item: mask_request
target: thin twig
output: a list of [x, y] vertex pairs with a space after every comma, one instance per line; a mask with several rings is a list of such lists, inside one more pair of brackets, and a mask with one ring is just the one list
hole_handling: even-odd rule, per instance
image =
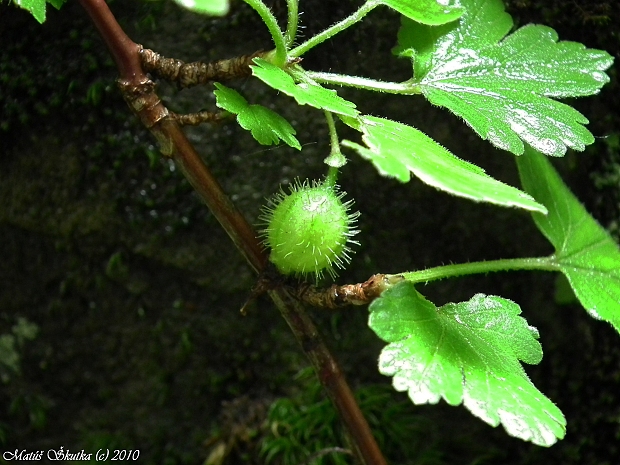
[[339, 285], [334, 284], [328, 288], [320, 288], [307, 283], [293, 287], [288, 290], [300, 300], [315, 307], [335, 310], [352, 305], [358, 306], [368, 304], [378, 297], [387, 289], [395, 284], [404, 280], [403, 276], [395, 275], [375, 274], [366, 281], [362, 283]]
[[212, 63], [195, 62], [187, 63], [175, 58], [167, 58], [149, 49], [144, 49], [140, 44], [140, 57], [144, 70], [166, 80], [177, 83], [182, 89], [215, 81], [226, 81], [252, 75], [250, 66], [253, 59], [265, 55], [262, 51], [229, 59], [220, 60]]
[[219, 123], [226, 119], [227, 115], [221, 112], [216, 112], [203, 111], [199, 112], [186, 114], [180, 114], [169, 112], [169, 116], [176, 121], [180, 126], [187, 125], [191, 125], [195, 126], [204, 123]]
[[148, 77], [142, 67], [140, 52], [142, 48], [128, 37], [117, 22], [104, 0], [79, 0], [102, 35], [119, 70], [120, 77], [118, 83], [124, 98], [132, 110], [157, 139], [162, 153], [173, 159], [204, 201], [246, 259], [256, 272], [261, 272], [267, 261], [266, 255], [256, 238], [256, 233], [224, 193], [220, 185], [211, 173], [174, 119], [170, 118], [169, 113], [155, 92], [155, 84]]

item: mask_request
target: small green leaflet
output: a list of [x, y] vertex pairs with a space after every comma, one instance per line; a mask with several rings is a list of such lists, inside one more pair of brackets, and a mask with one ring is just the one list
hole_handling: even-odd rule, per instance
[[534, 213], [533, 218], [540, 231], [546, 236], [556, 249], [555, 254], [551, 259], [567, 278], [576, 296], [591, 316], [609, 322], [620, 332], [620, 249], [606, 230], [593, 219], [566, 186], [548, 160], [541, 154], [527, 147], [524, 156], [517, 158], [519, 171], [524, 189], [547, 207], [549, 211], [547, 216]]
[[325, 110], [345, 116], [356, 117], [359, 113], [355, 108], [355, 104], [344, 99], [338, 96], [336, 91], [325, 88], [317, 84], [309, 82], [303, 82], [296, 84], [293, 78], [283, 70], [276, 66], [260, 58], [254, 58], [255, 65], [251, 66], [253, 75], [257, 77], [271, 87], [284, 93], [294, 98], [301, 105], [307, 104], [316, 108]]
[[411, 82], [413, 88], [422, 93], [433, 104], [445, 107], [464, 119], [483, 139], [488, 139], [494, 146], [522, 155], [525, 142], [547, 155], [563, 156], [567, 147], [582, 150], [595, 139], [583, 125], [589, 121], [572, 107], [551, 99], [596, 94], [609, 79], [604, 71], [611, 66], [613, 59], [607, 52], [585, 48], [581, 43], [559, 41], [554, 29], [538, 25], [526, 25], [506, 37], [512, 26], [512, 19], [503, 9], [502, 0], [462, 0], [465, 12], [458, 22], [434, 28], [404, 19], [395, 53], [413, 58], [414, 76]]
[[222, 16], [227, 14], [229, 10], [229, 0], [175, 0], [176, 3], [188, 9], [198, 13], [216, 16]]
[[414, 1], [408, 0], [370, 0], [366, 3], [372, 3], [385, 5], [397, 11], [401, 14], [417, 22], [429, 25], [438, 25], [447, 23], [456, 20], [463, 14], [463, 10], [456, 1], [440, 2], [436, 0], [418, 0]]
[[295, 130], [283, 117], [271, 110], [260, 105], [250, 105], [245, 98], [236, 91], [219, 83], [215, 83], [216, 90], [214, 92], [216, 99], [216, 105], [221, 108], [237, 115], [237, 119], [240, 126], [247, 130], [251, 131], [252, 136], [262, 145], [268, 145], [277, 144], [281, 140], [291, 146], [301, 151], [301, 145], [294, 135], [297, 134]]
[[46, 16], [46, 4], [49, 3], [58, 9], [67, 1], [65, 0], [13, 0], [13, 3], [29, 11], [37, 21], [41, 24], [45, 22]]
[[394, 389], [407, 392], [414, 404], [437, 403], [442, 397], [448, 404], [456, 406], [462, 403], [474, 415], [493, 426], [501, 423], [510, 435], [544, 446], [549, 446], [565, 436], [566, 421], [561, 411], [532, 384], [518, 360], [535, 365], [542, 359], [542, 350], [538, 338], [538, 331], [520, 317], [520, 307], [512, 301], [498, 297], [478, 294], [467, 302], [450, 303], [438, 308], [418, 293], [412, 283], [402, 282], [387, 290], [370, 305], [369, 325], [381, 339], [390, 343], [382, 350], [379, 360], [379, 372], [393, 378]]
[[342, 118], [345, 123], [362, 132], [367, 148], [350, 141], [343, 141], [341, 145], [354, 149], [363, 157], [371, 161], [382, 175], [394, 177], [403, 182], [409, 181], [411, 173], [427, 184], [454, 195], [463, 197], [476, 201], [483, 201], [505, 206], [512, 206], [545, 213], [546, 209], [527, 194], [513, 187], [503, 183], [485, 174], [484, 170], [455, 156], [449, 151], [417, 129], [398, 122], [371, 116], [362, 116], [358, 119]]

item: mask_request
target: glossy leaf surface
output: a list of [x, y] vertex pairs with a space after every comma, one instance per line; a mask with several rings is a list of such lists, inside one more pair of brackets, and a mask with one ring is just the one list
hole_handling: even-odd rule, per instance
[[278, 144], [281, 139], [290, 146], [301, 150], [301, 146], [299, 142], [295, 137], [296, 131], [283, 117], [271, 110], [260, 105], [250, 105], [244, 97], [236, 91], [219, 83], [215, 83], [216, 90], [214, 91], [217, 106], [236, 115], [240, 126], [247, 130], [251, 131], [252, 136], [260, 143], [264, 145]]
[[36, 20], [40, 23], [45, 22], [46, 16], [46, 0], [14, 0], [13, 4], [14, 3], [30, 12]]
[[462, 15], [463, 10], [458, 3], [453, 1], [447, 2], [440, 2], [436, 0], [418, 0], [414, 1], [406, 0], [369, 0], [369, 3], [376, 3], [385, 5], [397, 11], [404, 16], [422, 24], [433, 25], [441, 25], [458, 19]]
[[175, 0], [176, 3], [186, 8], [198, 13], [217, 16], [221, 16], [227, 14], [229, 10], [229, 0]]
[[278, 67], [260, 58], [254, 59], [255, 65], [252, 65], [252, 74], [257, 77], [271, 87], [284, 93], [294, 98], [298, 104], [303, 105], [307, 104], [316, 108], [326, 110], [337, 114], [354, 117], [360, 113], [355, 109], [355, 104], [344, 99], [338, 96], [336, 91], [325, 88], [317, 84], [307, 82], [295, 83], [294, 79], [287, 73]]
[[382, 351], [379, 360], [379, 369], [382, 374], [393, 377], [393, 385], [397, 391], [406, 391], [415, 404], [436, 403], [442, 398], [451, 405], [463, 404], [473, 414], [493, 426], [502, 425], [510, 435], [544, 446], [549, 446], [565, 436], [566, 421], [560, 410], [533, 385], [525, 373], [519, 361], [536, 365], [542, 358], [542, 350], [538, 340], [538, 332], [521, 317], [519, 306], [512, 301], [498, 297], [478, 294], [467, 302], [450, 303], [438, 308], [417, 292], [413, 284], [403, 282], [386, 291], [370, 305], [369, 325], [381, 339], [389, 343]]
[[528, 147], [524, 156], [517, 159], [519, 171], [524, 189], [547, 207], [549, 211], [548, 215], [533, 214], [534, 221], [539, 229], [555, 247], [555, 254], [553, 260], [567, 278], [577, 298], [592, 317], [609, 322], [620, 332], [620, 249], [606, 230], [597, 223], [565, 185], [549, 161], [544, 156]]
[[448, 193], [473, 200], [488, 202], [504, 206], [512, 206], [542, 212], [546, 211], [544, 207], [527, 194], [513, 187], [503, 183], [487, 175], [484, 170], [455, 156], [449, 151], [417, 129], [398, 122], [371, 116], [363, 116], [357, 119], [343, 119], [348, 124], [362, 132], [366, 147], [345, 140], [342, 145], [354, 149], [363, 157], [371, 161], [382, 175], [396, 178], [403, 183], [409, 181], [411, 173], [425, 183]]
[[604, 51], [588, 49], [576, 42], [559, 41], [554, 29], [538, 25], [526, 25], [506, 37], [512, 26], [512, 19], [504, 10], [501, 0], [462, 0], [465, 12], [459, 21], [435, 28], [404, 19], [399, 35], [399, 43], [395, 51], [399, 55], [412, 57], [414, 70], [413, 88], [422, 93], [433, 104], [447, 108], [462, 118], [484, 139], [488, 139], [493, 145], [517, 154], [523, 153], [525, 142], [547, 155], [562, 156], [568, 147], [581, 151], [595, 139], [583, 125], [589, 121], [572, 107], [551, 99], [595, 94], [609, 79], [604, 71], [613, 63], [612, 57]]

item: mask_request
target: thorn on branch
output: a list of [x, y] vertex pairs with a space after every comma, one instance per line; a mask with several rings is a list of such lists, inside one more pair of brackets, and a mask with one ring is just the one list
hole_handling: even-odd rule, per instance
[[285, 278], [275, 268], [271, 262], [268, 262], [264, 270], [260, 272], [256, 282], [251, 291], [248, 297], [239, 312], [244, 316], [245, 316], [251, 304], [252, 304], [260, 297], [270, 291], [283, 286]]
[[139, 54], [144, 70], [156, 75], [161, 78], [173, 82], [177, 82], [180, 87], [184, 88], [216, 81], [225, 81], [250, 76], [252, 60], [256, 57], [263, 56], [265, 52], [260, 51], [253, 54], [218, 61], [210, 63], [196, 62], [186, 63], [180, 60], [172, 58], [167, 58], [149, 49], [144, 49], [141, 45]]

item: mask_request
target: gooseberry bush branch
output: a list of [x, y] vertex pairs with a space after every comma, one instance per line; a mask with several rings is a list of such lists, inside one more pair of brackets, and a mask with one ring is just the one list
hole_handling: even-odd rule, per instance
[[274, 64], [281, 66], [285, 64], [287, 56], [287, 43], [293, 42], [296, 29], [296, 19], [292, 20], [293, 11], [296, 6], [296, 2], [289, 0], [287, 4], [289, 11], [288, 20], [289, 26], [286, 34], [282, 32], [275, 17], [269, 8], [260, 0], [247, 0], [246, 3], [252, 7], [258, 13], [268, 29], [274, 42], [275, 47], [272, 60]]
[[[562, 181], [546, 157], [562, 157], [568, 149], [581, 150], [594, 141], [583, 115], [556, 99], [596, 94], [609, 79], [605, 72], [614, 60], [605, 52], [586, 48], [580, 43], [559, 41], [556, 32], [546, 26], [530, 25], [515, 29], [500, 0], [463, 0], [456, 2], [389, 0], [367, 0], [357, 11], [295, 47], [299, 2], [287, 0], [287, 25], [283, 30], [262, 0], [245, 0], [257, 11], [273, 38], [274, 50], [251, 58], [251, 74], [272, 89], [323, 112], [329, 129], [331, 149], [327, 159], [327, 182], [301, 182], [289, 195], [282, 193], [272, 203], [264, 235], [287, 238], [281, 229], [293, 224], [291, 231], [305, 238], [287, 243], [284, 250], [278, 242], [267, 242], [273, 249], [270, 257], [263, 251], [254, 231], [232, 205], [154, 91], [154, 84], [144, 73], [141, 48], [124, 34], [102, 0], [80, 0], [101, 32], [119, 68], [121, 89], [130, 107], [157, 138], [163, 154], [175, 160], [262, 280], [261, 289], [268, 291], [301, 344], [348, 429], [359, 459], [364, 463], [385, 463], [338, 367], [299, 302], [303, 300], [333, 309], [344, 304], [369, 304], [369, 327], [387, 344], [379, 357], [379, 372], [392, 377], [395, 390], [406, 391], [414, 404], [437, 403], [441, 398], [451, 405], [463, 405], [473, 414], [492, 426], [502, 425], [510, 435], [547, 447], [564, 437], [567, 423], [561, 411], [532, 384], [520, 363], [537, 364], [543, 359], [538, 331], [527, 323], [516, 303], [498, 296], [476, 294], [468, 301], [436, 306], [422, 295], [414, 285], [438, 279], [493, 271], [526, 270], [560, 272], [567, 278], [577, 298], [592, 317], [606, 321], [620, 332], [620, 250], [611, 237], [587, 212]], [[354, 233], [350, 222], [356, 218], [334, 184], [339, 170], [347, 172], [342, 146], [372, 163], [380, 175], [406, 183], [413, 177], [446, 193], [479, 202], [528, 210], [539, 230], [555, 249], [548, 257], [517, 258], [460, 264], [374, 276], [364, 283], [333, 286], [329, 288], [269, 276], [274, 266], [280, 273], [307, 276], [309, 271], [334, 275], [333, 262], [340, 266], [349, 261], [347, 241]], [[354, 104], [323, 85], [348, 86], [363, 90], [401, 94], [405, 99], [420, 95], [433, 105], [445, 108], [463, 119], [477, 135], [499, 148], [516, 155], [522, 190], [491, 178], [483, 169], [456, 156], [415, 127], [381, 117], [362, 114]], [[378, 6], [390, 8], [403, 15], [393, 54], [411, 63], [411, 78], [399, 83], [303, 69], [300, 59], [310, 50], [360, 21]], [[216, 105], [233, 116], [261, 145], [284, 143], [301, 151], [293, 126], [272, 110], [252, 103], [239, 93], [219, 82], [215, 84]], [[298, 225], [301, 210], [276, 211], [283, 205], [302, 205], [303, 210], [320, 210], [330, 202], [338, 212], [338, 222], [333, 210], [302, 223], [311, 225], [307, 232]], [[336, 124], [343, 124], [359, 132], [359, 140], [339, 140]], [[335, 238], [333, 244], [322, 244], [327, 226]], [[324, 198], [308, 194], [311, 186], [326, 194]], [[195, 0], [195, 7], [211, 2]]]
[[[163, 105], [155, 92], [154, 84], [145, 73], [142, 67], [140, 52], [142, 47], [132, 41], [124, 32], [103, 0], [79, 0], [82, 5], [103, 37], [117, 65], [120, 74], [119, 85], [126, 100], [131, 109], [158, 140], [162, 154], [173, 159], [216, 217], [251, 266], [260, 274], [267, 270], [266, 254], [256, 239], [256, 234], [251, 226], [233, 205], [174, 119], [168, 117], [168, 111]], [[268, 291], [270, 296], [293, 332], [313, 366], [320, 381], [339, 414], [353, 445], [353, 451], [360, 463], [381, 465], [386, 463], [365, 419], [360, 410], [336, 360], [325, 345], [318, 331], [302, 305], [283, 287]]]

